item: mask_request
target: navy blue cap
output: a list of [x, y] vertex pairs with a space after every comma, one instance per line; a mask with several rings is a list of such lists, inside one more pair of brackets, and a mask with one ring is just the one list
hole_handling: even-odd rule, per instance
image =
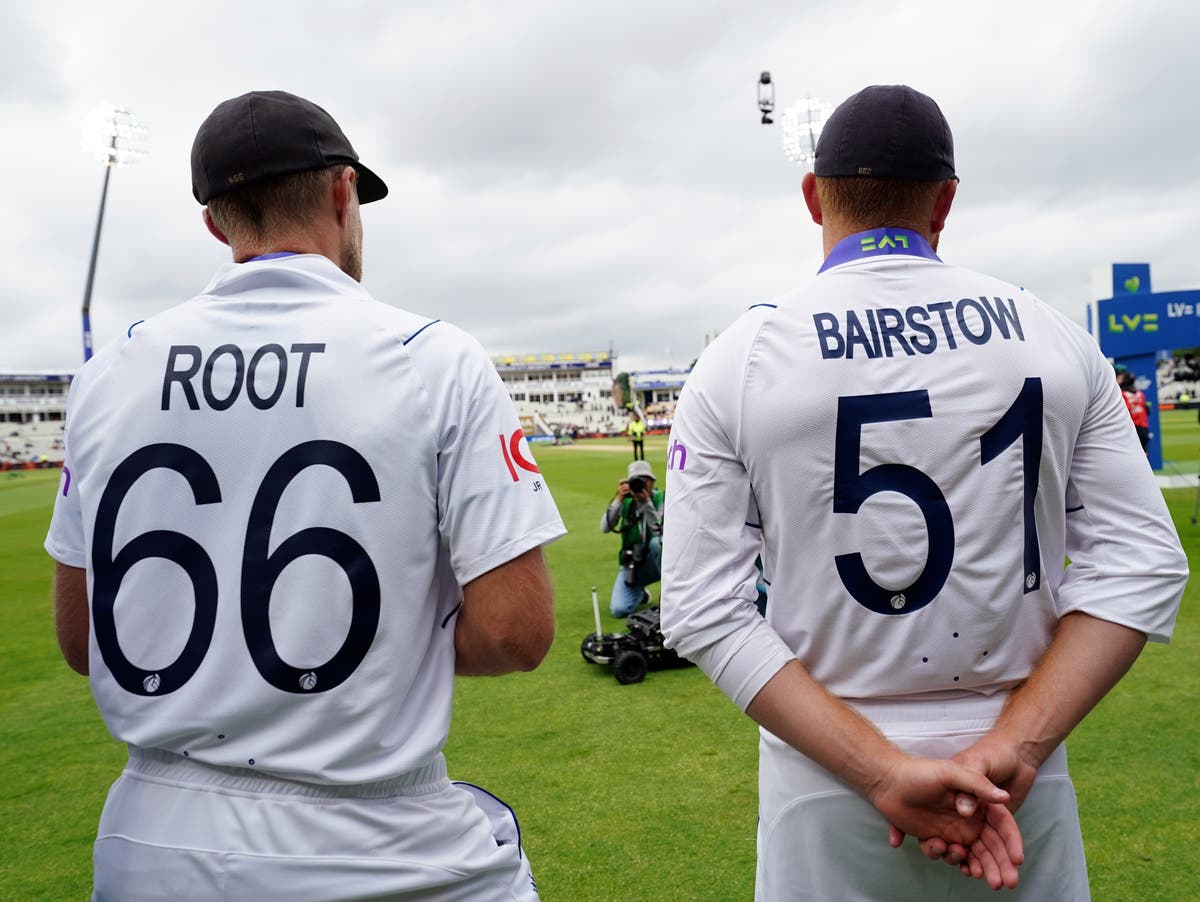
[[349, 164], [357, 171], [358, 202], [367, 203], [381, 199], [389, 193], [386, 184], [363, 164], [335, 120], [322, 108], [312, 102], [283, 91], [256, 91], [225, 101], [217, 106], [201, 125], [194, 140], [191, 155], [193, 194], [204, 205], [214, 197], [263, 178], [326, 168], [341, 163]]
[[918, 181], [938, 181], [955, 177], [952, 133], [939, 107], [931, 98], [905, 85], [878, 85], [865, 88], [842, 102], [831, 115], [821, 130], [814, 157], [814, 174], [820, 177], [861, 176]]

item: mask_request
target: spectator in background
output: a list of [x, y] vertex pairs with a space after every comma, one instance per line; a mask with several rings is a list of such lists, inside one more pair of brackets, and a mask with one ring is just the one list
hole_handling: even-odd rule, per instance
[[601, 532], [618, 532], [622, 540], [619, 556], [620, 569], [614, 582], [610, 604], [610, 615], [619, 618], [626, 617], [651, 599], [646, 587], [660, 580], [662, 520], [665, 495], [662, 490], [655, 488], [655, 478], [651, 466], [642, 459], [629, 464], [626, 478], [619, 481], [617, 493], [602, 516]]
[[1133, 373], [1119, 364], [1116, 370], [1116, 378], [1121, 390], [1124, 401], [1132, 420], [1143, 450], [1147, 450], [1149, 439], [1149, 425], [1147, 404], [1144, 393], [1136, 387], [1136, 382]]
[[631, 413], [631, 418], [626, 430], [633, 446], [633, 458], [635, 461], [640, 460], [644, 460], [644, 440], [646, 429], [646, 424], [636, 410]]

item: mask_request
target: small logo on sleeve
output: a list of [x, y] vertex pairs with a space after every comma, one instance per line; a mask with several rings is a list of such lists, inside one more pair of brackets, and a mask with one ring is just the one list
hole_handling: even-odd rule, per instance
[[65, 464], [62, 468], [62, 496], [67, 498], [71, 482], [71, 474], [69, 469]]
[[540, 473], [539, 469], [535, 463], [524, 456], [521, 450], [521, 443], [524, 437], [523, 431], [519, 426], [507, 439], [503, 434], [499, 435], [500, 443], [504, 459], [513, 482], [519, 481], [518, 467], [523, 470], [534, 473]]
[[674, 439], [669, 447], [667, 455], [668, 465], [668, 470], [673, 470], [677, 468], [681, 471], [685, 470], [687, 455], [687, 450], [683, 443], [676, 439]]

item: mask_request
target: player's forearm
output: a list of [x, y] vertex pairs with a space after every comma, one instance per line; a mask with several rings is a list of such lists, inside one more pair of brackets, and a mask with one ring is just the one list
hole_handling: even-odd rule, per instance
[[90, 616], [86, 584], [86, 570], [57, 563], [54, 582], [56, 635], [64, 658], [70, 667], [81, 675], [89, 675], [88, 647], [90, 631]]
[[759, 724], [867, 797], [887, 772], [904, 754], [880, 733], [876, 727], [815, 680], [798, 660], [792, 659], [763, 686], [746, 709], [746, 713]]
[[1029, 677], [1009, 698], [988, 738], [1013, 745], [1026, 762], [1038, 767], [1086, 715], [1128, 671], [1144, 647], [1146, 636], [1139, 631], [1074, 611], [1059, 622], [1053, 640]]
[[524, 637], [512, 636], [499, 636], [474, 628], [469, 621], [459, 620], [455, 630], [455, 674], [462, 676], [496, 676], [519, 671], [531, 671], [539, 665], [549, 647], [549, 641], [544, 643], [544, 648], [530, 643]]
[[533, 670], [543, 660], [553, 641], [555, 624], [552, 586], [540, 549], [536, 548], [464, 585], [463, 602], [456, 620], [454, 638], [456, 657], [455, 672], [460, 675], [499, 675], [512, 672]]

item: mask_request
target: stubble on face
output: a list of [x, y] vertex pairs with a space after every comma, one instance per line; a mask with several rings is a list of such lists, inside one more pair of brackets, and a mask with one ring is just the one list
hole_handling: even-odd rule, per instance
[[361, 218], [356, 208], [353, 225], [347, 232], [342, 245], [339, 266], [345, 273], [357, 282], [362, 282], [362, 244], [363, 234]]

